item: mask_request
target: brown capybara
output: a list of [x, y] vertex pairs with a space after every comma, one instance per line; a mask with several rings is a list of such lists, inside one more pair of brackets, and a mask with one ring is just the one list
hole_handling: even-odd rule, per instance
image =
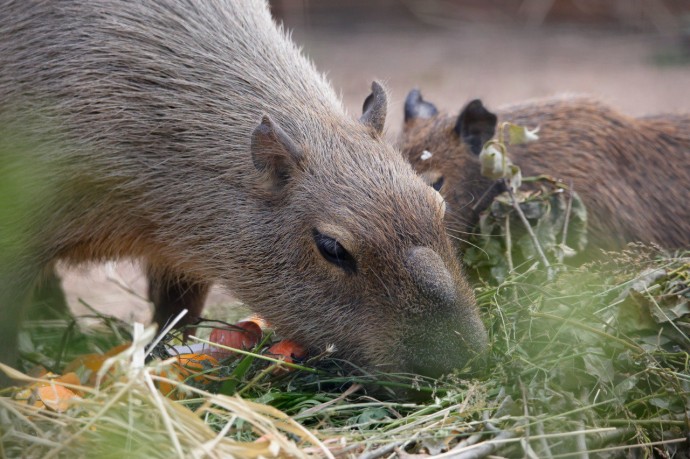
[[320, 351], [333, 344], [340, 355], [363, 366], [435, 376], [464, 366], [487, 349], [487, 334], [444, 227], [443, 199], [419, 178], [401, 154], [381, 138], [387, 106], [385, 90], [375, 82], [360, 119], [350, 119], [331, 87], [272, 20], [265, 1], [229, 0], [72, 0], [54, 1], [0, 1], [0, 124], [6, 145], [31, 144], [19, 154], [2, 151], [3, 163], [29, 164], [22, 181], [48, 191], [19, 210], [17, 222], [0, 230], [20, 234], [11, 259], [0, 256], [0, 344], [5, 362], [15, 357], [16, 332], [25, 300], [41, 272], [57, 260], [75, 263], [131, 257], [146, 262], [159, 325], [183, 308], [189, 308], [188, 322], [199, 316], [210, 283], [218, 282], [275, 326], [281, 335]]
[[[406, 99], [404, 128], [401, 138], [401, 148], [418, 172], [444, 196], [448, 204], [447, 217], [450, 227], [460, 232], [463, 239], [477, 222], [479, 212], [489, 204], [492, 193], [487, 194], [485, 202], [476, 203], [494, 182], [481, 176], [478, 156], [485, 142], [494, 137], [498, 123], [506, 121], [530, 128], [538, 128], [539, 141], [509, 148], [509, 156], [522, 170], [523, 176], [549, 175], [572, 185], [587, 207], [589, 248], [619, 249], [627, 242], [657, 243], [668, 249], [689, 248], [690, 242], [690, 115], [664, 115], [640, 118], [626, 116], [604, 104], [584, 97], [560, 98], [511, 106], [493, 114], [485, 108], [480, 100], [473, 100], [464, 107], [458, 116], [439, 114], [435, 106], [422, 98], [419, 90], [412, 90]], [[493, 195], [501, 188], [495, 187]]]

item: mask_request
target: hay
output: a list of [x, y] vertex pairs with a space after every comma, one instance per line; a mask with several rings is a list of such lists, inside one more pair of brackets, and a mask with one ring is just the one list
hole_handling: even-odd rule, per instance
[[[6, 397], [0, 397], [1, 456], [7, 457], [359, 457], [365, 459], [423, 454], [439, 457], [474, 458], [498, 455], [505, 457], [626, 457], [635, 449], [640, 457], [687, 455], [688, 411], [690, 407], [690, 253], [665, 254], [653, 248], [637, 246], [621, 253], [606, 254], [605, 261], [560, 271], [553, 283], [536, 283], [534, 274], [509, 276], [501, 285], [480, 285], [476, 293], [490, 332], [492, 347], [488, 373], [475, 381], [452, 376], [436, 381], [404, 375], [361, 374], [346, 363], [328, 357], [296, 365], [310, 370], [276, 374], [272, 370], [276, 362], [265, 362], [257, 349], [236, 360], [180, 380], [170, 374], [171, 360], [154, 359], [143, 365], [144, 344], [152, 338], [150, 332], [135, 332], [134, 347], [110, 360], [101, 385], [95, 388], [69, 386], [84, 393], [61, 414]], [[162, 382], [175, 386], [182, 399], [162, 396], [155, 386]], [[414, 403], [399, 400], [400, 394], [427, 394], [428, 400]], [[212, 374], [211, 383], [197, 377]], [[28, 383], [38, 379], [21, 376]]]

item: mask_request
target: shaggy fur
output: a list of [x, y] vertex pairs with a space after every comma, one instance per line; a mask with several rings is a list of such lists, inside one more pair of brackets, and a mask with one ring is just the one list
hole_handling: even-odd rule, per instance
[[[690, 206], [689, 202], [690, 164], [690, 115], [663, 115], [641, 118], [628, 117], [601, 103], [591, 99], [565, 97], [508, 107], [498, 111], [498, 123], [508, 121], [531, 128], [540, 127], [538, 141], [522, 146], [509, 147], [510, 158], [521, 167], [524, 176], [547, 174], [573, 184], [588, 210], [590, 246], [616, 250], [631, 241], [653, 242], [670, 249], [690, 247]], [[458, 133], [458, 116], [431, 114], [427, 116], [414, 116], [416, 106], [429, 107], [429, 102], [420, 101], [418, 92], [413, 91], [408, 99], [408, 116], [401, 139], [401, 147], [418, 172], [431, 182], [437, 182], [443, 176], [442, 192], [448, 203], [449, 230], [459, 232], [459, 238], [466, 238], [478, 219], [477, 212], [483, 210], [489, 201], [480, 204], [474, 213], [471, 209], [493, 182], [481, 177], [478, 156]], [[474, 114], [475, 134], [481, 135], [481, 144], [493, 136], [493, 129], [487, 129], [490, 112]], [[433, 154], [427, 161], [420, 158], [424, 149]]]
[[[151, 297], [156, 304], [159, 324], [178, 309], [189, 306], [192, 318], [199, 314], [210, 282], [219, 282], [275, 326], [283, 337], [295, 339], [318, 351], [333, 343], [340, 354], [363, 366], [436, 375], [464, 365], [487, 347], [486, 334], [444, 228], [443, 212], [435, 191], [420, 180], [401, 154], [380, 139], [386, 101], [384, 92], [376, 86], [361, 121], [349, 118], [330, 86], [274, 23], [264, 2], [241, 0], [80, 0], [48, 1], [2, 1], [0, 20], [0, 117], [7, 135], [37, 142], [22, 158], [33, 165], [33, 181], [50, 190], [25, 213], [25, 243], [13, 263], [1, 267], [0, 317], [3, 360], [11, 359], [22, 302], [42, 268], [59, 259], [74, 263], [129, 257], [142, 259], [149, 267]], [[349, 273], [325, 259], [315, 245], [314, 231], [337, 240], [355, 260], [357, 272]]]

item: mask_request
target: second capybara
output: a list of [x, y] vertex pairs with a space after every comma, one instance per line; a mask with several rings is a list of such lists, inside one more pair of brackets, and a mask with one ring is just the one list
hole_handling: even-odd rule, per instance
[[485, 142], [494, 137], [498, 123], [506, 121], [530, 128], [539, 128], [537, 141], [523, 145], [509, 147], [509, 156], [522, 170], [523, 176], [548, 175], [573, 185], [587, 209], [589, 248], [618, 249], [630, 242], [656, 243], [667, 249], [690, 248], [690, 115], [668, 114], [636, 118], [628, 116], [603, 103], [588, 97], [562, 97], [510, 106], [492, 113], [478, 99], [470, 102], [456, 115], [444, 115], [431, 103], [423, 99], [419, 90], [412, 90], [406, 98], [404, 127], [400, 146], [417, 171], [431, 184], [440, 190], [447, 201], [449, 226], [466, 234], [477, 224], [478, 213], [490, 203], [491, 192], [484, 203], [475, 203], [494, 182], [481, 176], [478, 156]]
[[385, 90], [375, 82], [360, 119], [349, 118], [335, 92], [272, 19], [265, 1], [231, 0], [67, 0], [63, 1], [5, 0], [0, 3], [0, 141], [3, 181], [15, 170], [23, 170], [21, 190], [44, 190], [35, 200], [17, 208], [12, 222], [0, 221], [0, 242], [14, 241], [12, 258], [0, 256], [0, 344], [5, 362], [16, 357], [16, 336], [25, 302], [41, 273], [59, 259], [71, 264], [129, 257], [142, 260], [148, 267], [151, 296], [161, 325], [183, 308], [189, 308], [188, 324], [199, 316], [210, 283], [220, 283], [288, 338], [320, 351], [333, 344], [338, 354], [366, 368], [436, 376], [465, 366], [486, 351], [488, 337], [444, 226], [443, 200], [436, 191], [421, 180], [400, 153], [382, 138], [387, 104]]

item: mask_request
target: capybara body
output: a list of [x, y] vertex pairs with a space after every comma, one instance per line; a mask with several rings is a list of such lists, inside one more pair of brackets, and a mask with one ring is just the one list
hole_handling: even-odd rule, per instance
[[22, 0], [2, 2], [0, 21], [0, 121], [6, 139], [29, 140], [33, 147], [4, 160], [31, 163], [31, 181], [48, 191], [21, 212], [22, 245], [12, 262], [1, 265], [0, 319], [4, 360], [11, 359], [21, 307], [40, 272], [57, 260], [77, 263], [129, 257], [140, 259], [148, 266], [151, 296], [159, 325], [183, 307], [190, 308], [190, 321], [199, 314], [210, 283], [219, 282], [273, 325], [281, 335], [320, 351], [332, 343], [339, 354], [365, 367], [437, 375], [465, 365], [485, 351], [487, 335], [444, 228], [443, 202], [438, 193], [422, 181], [399, 152], [381, 140], [386, 108], [386, 94], [376, 82], [360, 119], [349, 118], [329, 85], [273, 22], [267, 7], [262, 1], [180, 0], [131, 1], [119, 0], [68, 0], [51, 2]]
[[[476, 203], [494, 182], [481, 176], [478, 156], [484, 143], [493, 137], [498, 123], [506, 121], [530, 128], [539, 127], [538, 140], [524, 145], [508, 147], [511, 160], [520, 167], [524, 176], [548, 175], [572, 185], [585, 204], [588, 214], [588, 239], [590, 248], [618, 249], [629, 242], [656, 243], [668, 249], [687, 248], [690, 244], [690, 115], [662, 115], [640, 118], [629, 117], [602, 103], [588, 97], [563, 97], [511, 106], [492, 114], [477, 99], [466, 105], [458, 116], [440, 114], [434, 105], [422, 99], [419, 91], [413, 90], [406, 100], [406, 119], [400, 146], [418, 172], [440, 189], [448, 204], [447, 218], [450, 227], [462, 232], [459, 236], [464, 240], [477, 222], [479, 212], [487, 206], [500, 187], [495, 187], [483, 203]], [[432, 154], [423, 156], [424, 150]]]

